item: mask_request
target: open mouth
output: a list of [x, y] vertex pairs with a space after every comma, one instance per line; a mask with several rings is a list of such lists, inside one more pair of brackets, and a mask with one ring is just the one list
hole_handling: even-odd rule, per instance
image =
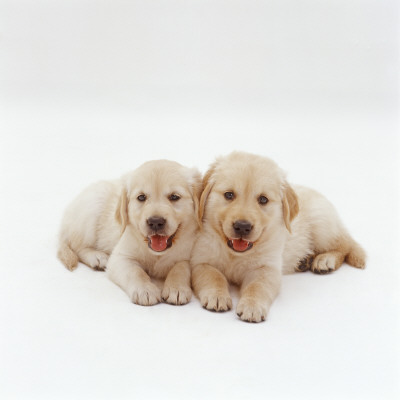
[[147, 237], [148, 241], [148, 247], [154, 251], [159, 252], [165, 251], [167, 249], [171, 247], [173, 243], [173, 239], [176, 233], [176, 231], [174, 234], [170, 236], [160, 235], [155, 234]]
[[248, 241], [241, 238], [237, 239], [228, 239], [227, 244], [230, 248], [237, 252], [243, 252], [252, 248], [253, 244], [253, 242]]

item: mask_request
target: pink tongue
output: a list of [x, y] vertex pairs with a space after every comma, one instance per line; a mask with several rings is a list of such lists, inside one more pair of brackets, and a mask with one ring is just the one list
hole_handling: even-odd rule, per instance
[[150, 242], [151, 248], [155, 251], [162, 251], [166, 249], [167, 248], [167, 244], [168, 236], [154, 235], [150, 237], [151, 244]]
[[236, 251], [245, 251], [248, 247], [248, 241], [247, 241], [240, 239], [232, 239], [232, 243], [233, 247]]

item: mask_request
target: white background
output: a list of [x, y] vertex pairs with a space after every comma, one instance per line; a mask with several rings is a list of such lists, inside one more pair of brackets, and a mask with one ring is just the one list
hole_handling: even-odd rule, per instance
[[[399, 397], [399, 358], [398, 145], [398, 2], [385, 0], [280, 0], [258, 1], [241, 0], [45, 1], [0, 1], [0, 129], [1, 145], [0, 269], [0, 397], [6, 399], [392, 399]], [[167, 158], [205, 170], [215, 157], [233, 150], [244, 150], [272, 157], [288, 172], [289, 181], [309, 185], [325, 194], [334, 203], [353, 236], [367, 249], [369, 259], [364, 272], [347, 266], [326, 277], [305, 273], [283, 277], [282, 290], [264, 324], [241, 323], [233, 312], [218, 314], [204, 311], [194, 297], [188, 306], [175, 307], [163, 304], [148, 308], [132, 305], [124, 293], [102, 274], [82, 265], [72, 274], [56, 260], [56, 239], [61, 215], [67, 203], [86, 185], [96, 180], [114, 178], [150, 159]]]

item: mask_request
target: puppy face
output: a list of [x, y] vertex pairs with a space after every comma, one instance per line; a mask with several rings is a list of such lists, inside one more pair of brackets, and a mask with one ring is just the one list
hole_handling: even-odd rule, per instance
[[170, 249], [189, 225], [197, 224], [196, 217], [200, 187], [200, 174], [195, 170], [186, 168], [175, 162], [164, 160], [146, 162], [135, 171], [125, 177], [125, 185], [116, 214], [116, 218], [121, 223], [123, 230], [129, 223], [147, 244], [150, 251], [156, 254], [160, 254]]
[[290, 222], [298, 213], [297, 198], [293, 190], [287, 183], [283, 172], [274, 162], [263, 157], [243, 153], [235, 152], [226, 157], [218, 159], [206, 174], [203, 184], [204, 188], [200, 203], [200, 219], [205, 219], [218, 234], [222, 241], [226, 243], [230, 250], [238, 254], [250, 251], [253, 247], [267, 239], [276, 228], [284, 224], [290, 232]]

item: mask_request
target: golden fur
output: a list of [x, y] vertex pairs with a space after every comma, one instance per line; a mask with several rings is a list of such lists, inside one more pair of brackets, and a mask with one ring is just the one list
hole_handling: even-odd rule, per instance
[[[240, 297], [236, 311], [242, 320], [256, 322], [264, 320], [270, 307], [280, 288], [281, 274], [309, 268], [315, 272], [324, 273], [338, 268], [345, 260], [354, 267], [363, 268], [365, 264], [365, 252], [351, 237], [342, 224], [333, 207], [325, 197], [310, 189], [298, 186], [292, 187], [287, 183], [284, 173], [273, 161], [263, 157], [239, 152], [235, 152], [227, 156], [217, 159], [205, 175], [199, 209], [199, 219], [202, 223], [202, 230], [192, 252], [192, 286], [203, 307], [210, 310], [224, 311], [233, 307], [229, 291], [228, 281], [240, 286]], [[238, 221], [246, 221], [252, 230], [244, 236], [239, 235], [235, 227]], [[226, 199], [226, 193], [233, 193], [233, 199]], [[264, 197], [268, 200], [266, 204], [260, 203]], [[308, 259], [308, 264], [303, 261]]]
[[[198, 207], [201, 188], [201, 177], [197, 170], [184, 167], [175, 162], [164, 160], [146, 162], [136, 170], [125, 175], [121, 180], [110, 182], [103, 181], [90, 186], [79, 195], [66, 210], [61, 227], [58, 256], [68, 269], [74, 270], [79, 260], [94, 269], [107, 270], [107, 275], [126, 292], [133, 302], [143, 305], [153, 305], [162, 299], [172, 304], [185, 304], [191, 299], [189, 257], [198, 229]], [[149, 225], [149, 220], [153, 217], [163, 218], [166, 222], [161, 231], [155, 232]], [[162, 291], [151, 281], [150, 277], [166, 279]], [[163, 248], [153, 249], [150, 238], [160, 238]], [[179, 196], [178, 200], [171, 200], [171, 195]], [[141, 195], [145, 195], [145, 200], [139, 201]]]

